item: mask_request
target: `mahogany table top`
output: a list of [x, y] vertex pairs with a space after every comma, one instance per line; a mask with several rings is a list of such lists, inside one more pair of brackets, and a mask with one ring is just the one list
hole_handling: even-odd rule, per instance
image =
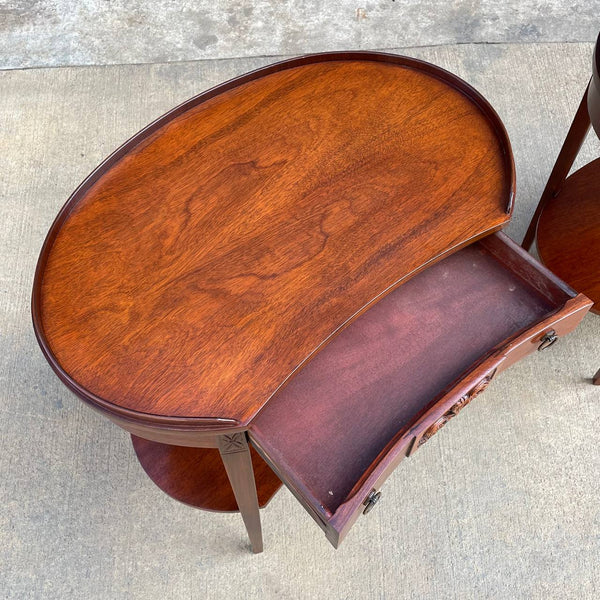
[[96, 169], [72, 195], [50, 230], [38, 263], [33, 298], [34, 327], [44, 353], [63, 381], [84, 400], [121, 416], [167, 425], [186, 421], [203, 427], [246, 424], [286, 379], [352, 319], [413, 274], [444, 255], [504, 226], [510, 217], [514, 187], [514, 170], [509, 142], [501, 122], [484, 98], [460, 79], [432, 65], [404, 57], [375, 53], [338, 53], [303, 57], [263, 68], [192, 98], [137, 134]]

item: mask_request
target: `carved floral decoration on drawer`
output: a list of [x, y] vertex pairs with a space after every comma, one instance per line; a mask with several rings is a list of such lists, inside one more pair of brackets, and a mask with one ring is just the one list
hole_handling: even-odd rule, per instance
[[421, 446], [440, 430], [449, 420], [455, 416], [478, 395], [486, 389], [495, 374], [495, 370], [487, 375], [468, 392], [464, 395], [443, 415], [430, 426], [423, 434], [418, 443], [418, 446]]

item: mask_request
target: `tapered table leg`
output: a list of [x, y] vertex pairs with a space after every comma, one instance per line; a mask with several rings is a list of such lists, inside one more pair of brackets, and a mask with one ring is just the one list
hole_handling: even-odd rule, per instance
[[600, 385], [600, 370], [598, 370], [593, 378], [593, 383], [596, 385]]
[[253, 552], [258, 553], [262, 552], [263, 546], [258, 500], [253, 468], [247, 438], [244, 432], [220, 435], [218, 440], [219, 450], [239, 508], [249, 536]]

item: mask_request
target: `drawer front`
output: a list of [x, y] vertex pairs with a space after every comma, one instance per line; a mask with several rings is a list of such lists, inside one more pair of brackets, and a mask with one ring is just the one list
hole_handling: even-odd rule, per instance
[[368, 515], [381, 501], [385, 503], [380, 488], [403, 459], [411, 454], [428, 439], [434, 435], [448, 420], [457, 414], [482, 392], [488, 386], [503, 360], [503, 356], [493, 356], [470, 373], [435, 405], [418, 423], [386, 447], [376, 462], [376, 466], [357, 483], [346, 501], [332, 515], [327, 513], [320, 504], [301, 483], [290, 472], [285, 464], [272, 458], [268, 442], [263, 441], [250, 430], [250, 439], [259, 453], [302, 504], [325, 533], [328, 540], [337, 548], [358, 518], [362, 515]]
[[569, 300], [561, 310], [547, 319], [523, 332], [496, 352], [495, 357], [490, 358], [485, 364], [495, 364], [469, 391], [459, 397], [458, 401], [453, 401], [450, 395], [443, 399], [412, 428], [414, 435], [413, 441], [407, 455], [409, 456], [430, 439], [468, 404], [488, 387], [494, 376], [531, 353], [549, 351], [556, 343], [560, 343], [560, 338], [569, 333], [577, 326], [588, 311], [590, 306], [590, 301], [580, 294], [576, 298]]
[[496, 373], [496, 369], [493, 369], [490, 373], [486, 374], [477, 384], [455, 402], [454, 401], [448, 410], [447, 410], [421, 433], [418, 437], [415, 437], [408, 455], [413, 454], [416, 450], [430, 439], [465, 407], [475, 398], [487, 388]]
[[537, 351], [542, 352], [550, 351], [554, 344], [560, 343], [560, 338], [574, 330], [581, 321], [592, 305], [591, 301], [584, 296], [580, 294], [565, 304], [564, 308], [554, 315], [535, 326], [512, 342], [504, 351], [505, 360], [502, 366], [502, 371], [526, 356]]
[[368, 514], [378, 504], [385, 504], [384, 492], [381, 488], [389, 476], [404, 458], [411, 455], [453, 418], [457, 415], [472, 401], [486, 389], [499, 369], [504, 359], [502, 356], [492, 356], [469, 374], [438, 402], [412, 427], [387, 449], [373, 470], [356, 489], [352, 497], [337, 510], [324, 529], [329, 540], [335, 547], [339, 545], [357, 519], [364, 514]]

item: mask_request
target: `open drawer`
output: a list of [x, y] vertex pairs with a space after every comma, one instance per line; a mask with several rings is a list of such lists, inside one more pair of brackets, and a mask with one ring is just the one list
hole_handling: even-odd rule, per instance
[[423, 271], [387, 295], [349, 325], [275, 394], [250, 424], [250, 436], [255, 447], [323, 529], [336, 548], [360, 513], [369, 511], [378, 499], [379, 487], [403, 457], [411, 454], [486, 387], [495, 374], [529, 353], [548, 346], [575, 327], [590, 307], [592, 302], [572, 290], [501, 233], [495, 234], [463, 249]]

